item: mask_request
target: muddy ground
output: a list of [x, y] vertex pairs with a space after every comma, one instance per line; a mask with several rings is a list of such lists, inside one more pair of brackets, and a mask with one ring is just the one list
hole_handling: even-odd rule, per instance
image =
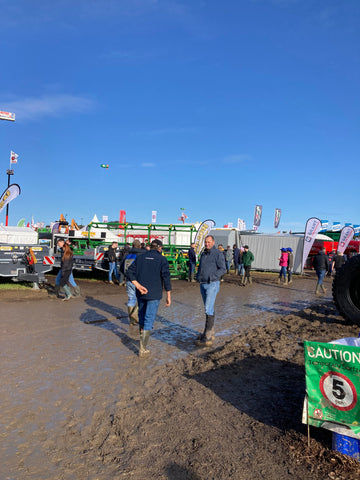
[[170, 309], [161, 304], [151, 342], [151, 357], [143, 360], [137, 357], [138, 335], [136, 329], [128, 326], [125, 288], [100, 282], [81, 280], [82, 298], [62, 302], [51, 295], [53, 277], [49, 277], [49, 288], [40, 290], [1, 291], [0, 349], [2, 372], [0, 391], [1, 455], [0, 480], [74, 480], [116, 479], [204, 480], [355, 479], [360, 478], [359, 462], [331, 450], [331, 431], [311, 428], [311, 445], [308, 449], [306, 427], [300, 422], [305, 389], [303, 340], [327, 341], [359, 334], [359, 327], [347, 325], [336, 312], [330, 295], [331, 281], [326, 279], [328, 293], [318, 299], [314, 295], [315, 278], [296, 278], [292, 286], [277, 285], [275, 275], [255, 273], [253, 286], [240, 287], [236, 276], [226, 276], [217, 299], [216, 310], [216, 340], [213, 348], [195, 349], [194, 339], [203, 326], [204, 318], [198, 284], [173, 281], [173, 302]]

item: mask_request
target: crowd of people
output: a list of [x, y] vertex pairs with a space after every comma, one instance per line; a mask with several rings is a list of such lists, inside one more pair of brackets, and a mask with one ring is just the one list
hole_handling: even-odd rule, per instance
[[[166, 293], [166, 306], [171, 306], [171, 278], [168, 260], [163, 254], [163, 243], [155, 238], [148, 245], [137, 240], [120, 250], [117, 242], [112, 242], [108, 249], [108, 260], [109, 264], [108, 283], [113, 284], [113, 275], [118, 285], [125, 285], [128, 298], [127, 305], [130, 326], [139, 326], [139, 354], [142, 358], [150, 353], [147, 347], [164, 289]], [[205, 239], [204, 248], [198, 259], [193, 242], [188, 251], [188, 281], [200, 283], [200, 293], [204, 304], [205, 318], [204, 330], [196, 340], [196, 346], [211, 346], [215, 338], [215, 300], [225, 273], [229, 274], [233, 266], [235, 275], [240, 275], [240, 286], [252, 285], [251, 271], [254, 255], [247, 245], [239, 247], [235, 244], [232, 249], [228, 244], [226, 250], [221, 243], [216, 248], [214, 236], [209, 235]], [[80, 296], [80, 288], [75, 282], [72, 272], [73, 264], [73, 253], [70, 241], [62, 239], [56, 244], [61, 254], [61, 266], [55, 281], [55, 294], [59, 297], [62, 288], [66, 296], [62, 300], [68, 300], [72, 297]], [[332, 252], [327, 256], [325, 247], [313, 258], [312, 265], [318, 278], [315, 294], [326, 293], [323, 281], [326, 275], [331, 275], [345, 263], [346, 259], [345, 255], [339, 252]], [[294, 254], [292, 248], [280, 248], [278, 283], [291, 284], [294, 264]]]

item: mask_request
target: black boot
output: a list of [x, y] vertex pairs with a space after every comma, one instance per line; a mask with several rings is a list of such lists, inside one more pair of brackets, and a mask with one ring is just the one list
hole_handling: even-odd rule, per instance
[[195, 342], [197, 346], [202, 347], [212, 346], [213, 343], [215, 339], [214, 324], [215, 316], [213, 315], [206, 315], [205, 329], [203, 334]]

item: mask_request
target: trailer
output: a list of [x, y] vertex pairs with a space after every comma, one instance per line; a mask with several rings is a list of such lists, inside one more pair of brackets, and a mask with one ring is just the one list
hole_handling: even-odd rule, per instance
[[[10, 278], [14, 281], [27, 281], [37, 283], [45, 282], [45, 274], [53, 269], [54, 259], [50, 248], [46, 245], [39, 245], [37, 233], [29, 227], [8, 227], [0, 226], [0, 276]], [[29, 264], [29, 254], [33, 255], [33, 259], [32, 265]]]
[[163, 244], [163, 253], [166, 257], [169, 263], [170, 273], [173, 278], [186, 278], [188, 273], [188, 265], [187, 252], [195, 237], [199, 224], [150, 224], [128, 223], [112, 223], [90, 222], [88, 232], [88, 243], [94, 245], [95, 239], [93, 234], [97, 231], [102, 231], [103, 243], [95, 245], [95, 268], [106, 271], [109, 269], [108, 260], [108, 251], [109, 245], [107, 242], [110, 237], [115, 239], [119, 244], [120, 248], [132, 244], [134, 240], [138, 240], [142, 243], [151, 243], [152, 240], [157, 239], [161, 240]]
[[52, 251], [55, 259], [54, 266], [60, 268], [61, 260], [61, 252], [57, 252], [57, 241], [62, 238], [71, 242], [74, 255], [73, 270], [88, 271], [98, 270], [106, 272], [109, 270], [108, 253], [109, 247], [114, 241], [119, 244], [117, 252], [120, 261], [125, 245], [131, 245], [135, 239], [143, 243], [149, 243], [154, 239], [159, 239], [164, 243], [163, 252], [168, 260], [171, 274], [173, 278], [185, 278], [187, 274], [187, 251], [195, 237], [199, 224], [188, 225], [184, 224], [150, 224], [105, 222], [92, 222], [85, 228], [77, 230], [69, 226], [67, 222], [61, 221], [57, 230], [53, 232], [49, 229], [42, 229], [39, 233], [39, 243], [48, 245]]

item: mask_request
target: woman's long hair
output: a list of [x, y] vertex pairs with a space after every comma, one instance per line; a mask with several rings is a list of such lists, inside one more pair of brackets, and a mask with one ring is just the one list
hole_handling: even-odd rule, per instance
[[69, 245], [65, 243], [64, 247], [64, 251], [62, 259], [64, 261], [69, 259], [73, 257], [73, 253]]

